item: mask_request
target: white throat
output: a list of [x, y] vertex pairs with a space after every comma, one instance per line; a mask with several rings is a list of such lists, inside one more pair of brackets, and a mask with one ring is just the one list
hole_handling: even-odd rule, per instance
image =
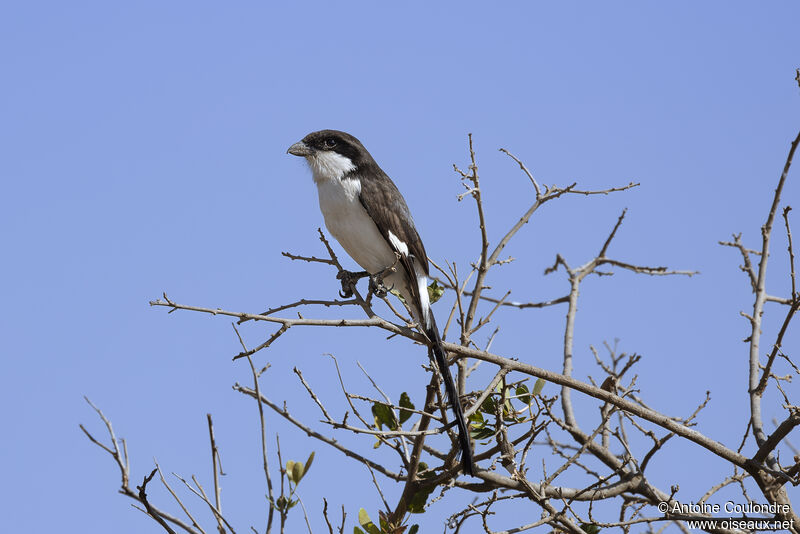
[[341, 180], [343, 176], [352, 171], [356, 168], [350, 159], [342, 155], [332, 151], [317, 151], [315, 154], [306, 158], [307, 161], [312, 170], [313, 180], [317, 183], [334, 180]]

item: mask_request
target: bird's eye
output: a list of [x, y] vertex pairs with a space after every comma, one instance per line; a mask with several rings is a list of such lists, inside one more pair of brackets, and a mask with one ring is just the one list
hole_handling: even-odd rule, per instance
[[336, 139], [332, 138], [326, 138], [324, 142], [324, 147], [328, 149], [335, 147], [337, 143]]

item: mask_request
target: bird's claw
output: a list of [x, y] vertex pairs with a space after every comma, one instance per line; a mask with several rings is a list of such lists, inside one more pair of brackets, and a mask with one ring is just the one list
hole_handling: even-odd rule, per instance
[[341, 285], [342, 289], [338, 292], [341, 298], [351, 298], [354, 294], [354, 287], [357, 281], [361, 278], [368, 275], [368, 273], [364, 272], [355, 273], [350, 271], [343, 270], [336, 274], [337, 279], [341, 281]]
[[391, 288], [387, 288], [383, 282], [382, 278], [378, 276], [370, 276], [369, 285], [369, 290], [376, 296], [380, 298], [386, 297]]

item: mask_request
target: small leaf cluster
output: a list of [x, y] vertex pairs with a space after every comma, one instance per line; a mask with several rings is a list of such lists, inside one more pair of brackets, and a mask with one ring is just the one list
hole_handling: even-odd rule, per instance
[[[470, 433], [473, 439], [482, 440], [491, 438], [495, 432], [495, 427], [483, 414], [496, 417], [499, 411], [505, 425], [512, 425], [522, 423], [530, 419], [525, 414], [525, 408], [529, 407], [533, 401], [533, 397], [540, 394], [545, 384], [545, 380], [538, 378], [531, 392], [523, 382], [514, 387], [514, 395], [511, 395], [511, 387], [505, 387], [501, 384], [497, 385], [493, 394], [485, 399], [478, 410], [470, 416]], [[524, 405], [521, 410], [516, 410], [511, 400], [516, 400]]]
[[427, 288], [430, 303], [432, 304], [440, 300], [444, 293], [445, 289], [442, 285], [441, 287], [435, 279]]
[[312, 451], [305, 463], [290, 460], [286, 462], [285, 472], [290, 484], [290, 492], [288, 496], [282, 494], [275, 501], [274, 506], [284, 517], [299, 501], [299, 499], [293, 499], [297, 486], [302, 479], [309, 471], [313, 461], [315, 453]]
[[[399, 430], [403, 424], [410, 418], [415, 408], [407, 392], [403, 392], [400, 397], [399, 408], [399, 416], [390, 405], [378, 402], [373, 403], [371, 410], [374, 418], [375, 424], [379, 430], [386, 428], [391, 431]], [[379, 440], [375, 443], [375, 448], [380, 447], [381, 441]]]
[[364, 508], [359, 509], [358, 519], [361, 529], [357, 526], [353, 529], [354, 534], [417, 534], [419, 530], [419, 525], [415, 524], [410, 527], [406, 525], [395, 525], [389, 522], [388, 517], [383, 511], [379, 511], [379, 524], [377, 525], [372, 521]]
[[[411, 498], [408, 507], [408, 511], [411, 513], [424, 513], [425, 509], [425, 505], [429, 496], [435, 488], [435, 486], [427, 486], [423, 485]], [[429, 479], [435, 476], [435, 474], [428, 466], [425, 462], [419, 462], [417, 477], [421, 480]]]
[[[445, 289], [443, 286], [439, 285], [435, 279], [431, 284], [428, 285], [427, 289], [430, 305], [440, 300], [444, 293]], [[405, 299], [398, 290], [394, 289], [390, 289], [390, 293], [398, 297], [401, 301], [405, 303]]]

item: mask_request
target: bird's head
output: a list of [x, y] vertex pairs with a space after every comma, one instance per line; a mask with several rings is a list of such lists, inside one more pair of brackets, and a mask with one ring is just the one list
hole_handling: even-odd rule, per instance
[[373, 161], [369, 153], [357, 138], [345, 132], [334, 130], [320, 130], [307, 135], [300, 141], [288, 148], [287, 153], [297, 156], [305, 157], [312, 170], [315, 181], [330, 179], [340, 179]]

